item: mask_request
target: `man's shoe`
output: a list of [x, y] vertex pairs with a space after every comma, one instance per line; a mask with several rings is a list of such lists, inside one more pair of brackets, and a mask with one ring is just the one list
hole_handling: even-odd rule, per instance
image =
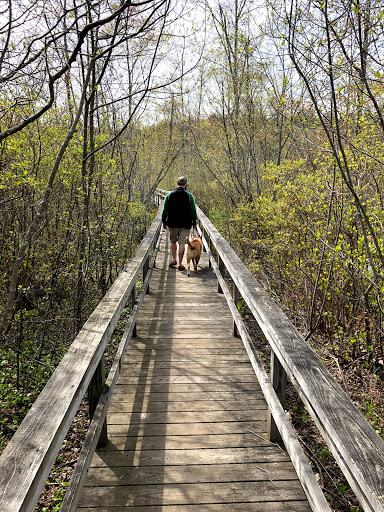
[[177, 265], [177, 261], [172, 261], [169, 265], [169, 267], [175, 267]]
[[182, 271], [186, 269], [185, 268], [183, 265], [179, 265], [178, 268], [178, 270]]

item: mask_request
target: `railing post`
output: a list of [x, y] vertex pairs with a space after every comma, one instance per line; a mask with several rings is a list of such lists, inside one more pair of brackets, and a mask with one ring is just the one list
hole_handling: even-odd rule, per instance
[[[149, 269], [149, 256], [147, 257], [144, 263], [143, 270], [143, 284], [144, 282]], [[149, 291], [149, 283], [146, 292], [148, 295]]]
[[[133, 309], [134, 306], [136, 302], [136, 284], [135, 284], [132, 290], [131, 295], [131, 308]], [[134, 337], [138, 336], [137, 335], [136, 324], [136, 322], [133, 328], [132, 335]]]
[[[285, 406], [286, 396], [287, 376], [285, 371], [279, 360], [273, 351], [271, 352], [270, 379], [273, 387], [280, 402], [284, 408]], [[278, 442], [283, 441], [271, 413], [270, 409], [268, 410], [267, 427], [267, 433], [268, 439], [272, 442]]]
[[[240, 296], [239, 291], [236, 285], [233, 282], [233, 299], [236, 307], [238, 310], [238, 304]], [[238, 337], [239, 335], [235, 320], [234, 322], [233, 320], [233, 333], [234, 337]]]
[[[211, 254], [212, 256], [212, 246], [211, 239], [212, 238], [208, 237], [208, 246]], [[212, 268], [212, 265], [210, 257], [209, 260], [209, 268]]]
[[[225, 267], [223, 262], [219, 254], [217, 256], [217, 262], [219, 270], [222, 276], [224, 277], [224, 275]], [[222, 289], [219, 283], [218, 284], [218, 293], [223, 293]]]
[[[89, 415], [91, 421], [94, 414], [105, 384], [105, 365], [104, 354], [101, 358], [88, 387]], [[107, 424], [105, 420], [97, 443], [97, 448], [101, 448], [106, 446], [107, 442]]]

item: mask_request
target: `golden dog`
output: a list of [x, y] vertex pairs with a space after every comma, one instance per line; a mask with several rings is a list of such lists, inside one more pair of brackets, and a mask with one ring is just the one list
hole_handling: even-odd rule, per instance
[[186, 236], [187, 248], [187, 252], [186, 256], [187, 260], [187, 276], [190, 276], [190, 261], [192, 260], [194, 266], [194, 270], [197, 272], [198, 263], [200, 259], [202, 248], [202, 234], [197, 238], [196, 236], [192, 241]]

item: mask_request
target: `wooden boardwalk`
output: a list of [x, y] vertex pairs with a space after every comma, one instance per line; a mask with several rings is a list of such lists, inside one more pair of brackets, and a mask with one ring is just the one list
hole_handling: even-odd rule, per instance
[[311, 510], [286, 452], [266, 440], [267, 407], [241, 340], [233, 337], [232, 318], [223, 296], [217, 293], [217, 281], [204, 253], [197, 275], [193, 270], [189, 279], [184, 272], [168, 268], [169, 252], [166, 232], [162, 239], [148, 294], [141, 308], [137, 325], [137, 337], [131, 340], [108, 413], [108, 446], [94, 455], [84, 491], [77, 510], [83, 512], [163, 511], [170, 512], [250, 511], [271, 512], [281, 511], [302, 512]]

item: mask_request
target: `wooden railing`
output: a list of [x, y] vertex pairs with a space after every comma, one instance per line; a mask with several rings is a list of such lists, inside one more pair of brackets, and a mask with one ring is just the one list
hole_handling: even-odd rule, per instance
[[[161, 210], [157, 216], [130, 262], [117, 278], [75, 339], [42, 392], [38, 397], [6, 448], [0, 458], [0, 512], [33, 511], [52, 466], [85, 392], [89, 389], [90, 410], [93, 415], [88, 434], [61, 510], [75, 510], [79, 493], [97, 443], [102, 445], [106, 439], [105, 415], [128, 342], [134, 330], [137, 314], [142, 300], [147, 289], [152, 269], [155, 263], [156, 245], [161, 229]], [[125, 306], [130, 297], [133, 307], [115, 358], [106, 383], [103, 362], [104, 351]], [[136, 284], [141, 275], [143, 280], [140, 295], [136, 298]]]
[[[323, 510], [324, 503], [313, 485], [313, 475], [309, 475], [302, 460], [302, 453], [295, 435], [284, 411], [286, 381], [288, 376], [335, 458], [365, 512], [384, 512], [384, 443], [358, 410], [344, 391], [327, 370], [319, 358], [280, 309], [244, 265], [234, 251], [201, 210], [197, 208], [199, 224], [204, 237], [203, 241], [218, 279], [219, 291], [225, 294], [234, 319], [235, 334], [240, 334], [262, 388], [270, 410], [268, 425], [268, 433], [271, 441], [282, 439], [294, 465], [313, 510]], [[263, 332], [271, 348], [271, 376], [267, 376], [261, 364], [236, 306], [240, 297], [244, 300]], [[232, 294], [229, 290], [223, 276], [225, 269], [232, 281]], [[158, 188], [157, 195], [160, 201], [167, 192]]]

